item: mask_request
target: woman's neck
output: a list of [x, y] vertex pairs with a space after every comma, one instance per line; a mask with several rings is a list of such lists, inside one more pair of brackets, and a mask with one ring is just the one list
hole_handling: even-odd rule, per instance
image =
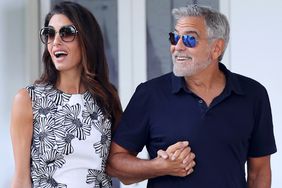
[[64, 74], [61, 73], [58, 77], [58, 79], [55, 86], [58, 89], [66, 93], [72, 94], [76, 94], [83, 93], [87, 90], [86, 89], [84, 85], [81, 80], [81, 74], [68, 74], [64, 73]]

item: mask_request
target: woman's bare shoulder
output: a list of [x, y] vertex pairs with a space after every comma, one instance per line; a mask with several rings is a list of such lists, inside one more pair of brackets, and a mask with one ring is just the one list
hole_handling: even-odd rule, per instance
[[30, 96], [26, 88], [21, 88], [16, 94], [13, 100], [12, 111], [12, 117], [18, 117], [22, 118], [26, 117], [26, 118], [30, 119], [31, 116], [32, 118], [32, 104]]

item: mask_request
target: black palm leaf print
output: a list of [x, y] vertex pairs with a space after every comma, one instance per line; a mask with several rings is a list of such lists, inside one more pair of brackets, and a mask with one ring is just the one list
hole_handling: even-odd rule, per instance
[[71, 106], [67, 105], [63, 106], [63, 111], [67, 112], [66, 113], [64, 124], [67, 128], [66, 127], [67, 132], [72, 133], [80, 140], [85, 140], [87, 135], [88, 136], [90, 135], [91, 125], [89, 125], [81, 121], [78, 117], [79, 114], [81, 110], [81, 108], [80, 104], [78, 104]]
[[40, 180], [40, 184], [42, 188], [67, 188], [67, 185], [60, 183], [59, 183], [51, 176], [44, 176], [46, 177], [42, 177]]
[[56, 142], [55, 143], [55, 138], [52, 128], [54, 124], [54, 120], [50, 117], [46, 118], [41, 116], [34, 126], [34, 144], [40, 148], [38, 149], [40, 154], [44, 153], [45, 151], [50, 149], [53, 148]]
[[58, 90], [54, 90], [57, 91], [53, 93], [49, 95], [48, 95], [53, 102], [57, 105], [62, 105], [66, 102], [68, 102], [71, 96], [71, 94], [67, 94], [62, 92], [63, 91]]
[[102, 158], [101, 171], [105, 172], [103, 171], [105, 171], [107, 162], [107, 158], [105, 157], [106, 158]]
[[55, 124], [57, 130], [62, 129], [60, 128], [64, 127], [65, 115], [66, 117], [67, 113], [64, 109], [59, 109], [61, 110], [57, 109], [59, 110], [54, 114]]
[[[55, 115], [54, 125], [53, 127], [54, 135], [57, 137], [61, 138], [65, 137], [66, 133], [66, 130], [63, 124], [62, 125], [63, 119], [62, 121], [58, 121], [57, 115]], [[59, 123], [60, 122], [62, 123]]]
[[40, 177], [36, 169], [35, 168], [31, 168], [31, 177], [33, 186], [31, 187], [35, 188], [40, 187]]
[[90, 92], [85, 92], [87, 93], [83, 94], [83, 99], [86, 101], [90, 102], [94, 102], [94, 98]]
[[66, 155], [68, 155], [74, 152], [73, 146], [71, 145], [71, 141], [76, 137], [73, 134], [69, 133], [68, 133], [63, 137], [59, 138], [57, 141], [58, 151]]
[[105, 174], [104, 172], [97, 170], [93, 169], [89, 169], [88, 172], [86, 183], [91, 184], [95, 183], [94, 184], [94, 187], [97, 188], [110, 188], [112, 187], [112, 183], [110, 177]]
[[35, 145], [33, 144], [32, 143], [31, 152], [31, 157], [33, 160], [32, 159], [31, 164], [32, 168], [40, 168], [40, 164], [39, 153], [37, 150]]
[[35, 85], [31, 85], [27, 87], [26, 87], [30, 96], [32, 101], [35, 101], [41, 98], [47, 96], [44, 94], [49, 93], [51, 92], [52, 86], [47, 84], [37, 84]]
[[[89, 91], [80, 96], [78, 95], [73, 96], [62, 92], [56, 89], [53, 85], [43, 84], [37, 84], [32, 86], [26, 87], [32, 100], [33, 118], [33, 141], [31, 147], [31, 175], [33, 187], [48, 188], [67, 188], [68, 183], [60, 179], [61, 172], [67, 168], [72, 167], [70, 160], [77, 156], [78, 151], [77, 147], [83, 142], [87, 142], [90, 147], [86, 147], [79, 151], [82, 157], [83, 162], [89, 163], [89, 168], [96, 168], [98, 164], [98, 170], [88, 169], [88, 173], [84, 175], [83, 185], [88, 184], [87, 186], [108, 188], [112, 187], [111, 178], [105, 174], [105, 169], [111, 138], [111, 122], [105, 118], [101, 109]], [[72, 179], [69, 181], [80, 181], [82, 180]], [[92, 157], [98, 160], [93, 161]]]
[[39, 102], [35, 103], [34, 108], [33, 106], [33, 111], [35, 118], [41, 117], [45, 117], [56, 112], [57, 108], [57, 106], [53, 103], [54, 102], [50, 100], [49, 101], [47, 97], [43, 97], [39, 99], [38, 98]]
[[33, 187], [48, 188], [66, 188], [67, 186], [67, 185], [57, 182], [53, 177], [55, 170], [54, 172], [54, 168], [39, 168], [41, 169], [37, 169], [30, 175], [32, 175], [33, 183]]
[[98, 153], [100, 153], [100, 157], [102, 157], [103, 158], [108, 156], [109, 146], [110, 148], [111, 136], [111, 123], [108, 119], [103, 122], [101, 127], [99, 127], [101, 133], [102, 133], [100, 141], [94, 144], [93, 147], [95, 148], [95, 152]]
[[50, 171], [55, 171], [55, 169], [60, 168], [65, 164], [65, 160], [62, 155], [63, 154], [58, 153], [56, 150], [52, 149], [53, 150], [48, 151], [40, 157], [40, 163], [43, 168], [48, 169], [50, 168]]
[[67, 188], [67, 185], [59, 183], [54, 179], [51, 177], [46, 177], [48, 178], [43, 178], [41, 181], [42, 188]]
[[36, 100], [35, 87], [34, 85], [30, 85], [32, 86], [28, 86], [27, 88], [29, 95], [30, 96], [32, 101], [35, 101]]
[[83, 121], [88, 124], [92, 125], [97, 128], [99, 129], [101, 122], [102, 117], [103, 119], [103, 114], [101, 109], [99, 107], [95, 102], [86, 102], [85, 105], [86, 110], [82, 112], [82, 116], [84, 119]]

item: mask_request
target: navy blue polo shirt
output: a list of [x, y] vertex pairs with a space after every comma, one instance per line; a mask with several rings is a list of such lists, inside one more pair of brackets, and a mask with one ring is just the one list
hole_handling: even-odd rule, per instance
[[169, 188], [174, 187], [183, 188], [190, 187], [205, 188], [209, 187], [224, 188], [247, 188], [245, 176], [245, 162], [250, 157], [258, 157], [268, 155], [276, 152], [270, 103], [266, 89], [256, 81], [246, 77], [230, 72], [221, 62], [219, 66], [226, 76], [226, 85], [222, 93], [212, 101], [208, 107], [202, 99], [187, 89], [184, 78], [175, 76], [171, 73], [165, 75], [141, 84], [137, 88], [128, 105], [124, 113], [120, 124], [114, 135], [113, 141], [130, 151], [138, 153], [146, 146], [150, 158], [155, 158], [159, 149], [166, 150], [167, 147], [179, 141], [189, 141], [192, 150], [196, 156], [196, 165], [193, 173], [185, 177], [164, 176], [151, 179], [148, 182], [148, 187], [152, 187]]

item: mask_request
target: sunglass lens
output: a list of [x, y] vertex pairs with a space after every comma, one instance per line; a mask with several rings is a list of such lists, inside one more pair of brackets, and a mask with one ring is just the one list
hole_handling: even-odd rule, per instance
[[171, 32], [170, 34], [169, 32], [169, 38], [170, 42], [172, 45], [176, 45], [180, 37], [176, 34]]
[[186, 35], [181, 36], [184, 38], [182, 38], [183, 40], [183, 44], [184, 42], [185, 46], [192, 48], [194, 48], [196, 45], [196, 40], [194, 36]]
[[55, 34], [55, 30], [52, 28], [44, 27], [46, 28], [41, 29], [40, 36], [42, 42], [46, 44], [50, 42], [54, 39]]
[[63, 41], [68, 42], [73, 41], [76, 35], [76, 29], [72, 26], [65, 26], [61, 28], [59, 32], [60, 35]]
[[[197, 42], [196, 38], [194, 36], [188, 35], [183, 35], [182, 38], [182, 40], [185, 46], [190, 48], [194, 48], [196, 46]], [[180, 35], [178, 35], [174, 33], [170, 32], [169, 34], [169, 38], [170, 42], [172, 45], [176, 45], [178, 42], [180, 38]]]

